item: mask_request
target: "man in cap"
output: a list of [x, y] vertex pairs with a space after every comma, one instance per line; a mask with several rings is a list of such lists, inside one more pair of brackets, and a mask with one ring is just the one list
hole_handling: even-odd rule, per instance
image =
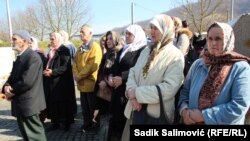
[[7, 99], [11, 101], [11, 107], [12, 115], [17, 118], [18, 125], [22, 135], [25, 141], [31, 140], [42, 141], [46, 141], [46, 138], [43, 125], [39, 118], [39, 112], [46, 108], [45, 100], [44, 95], [42, 75], [43, 67], [42, 62], [40, 58], [36, 52], [29, 48], [29, 44], [31, 36], [27, 31], [23, 30], [19, 30], [14, 33], [12, 37], [13, 47], [17, 52], [17, 58], [13, 65], [13, 67], [10, 76], [7, 81], [4, 85], [2, 90], [5, 95]]

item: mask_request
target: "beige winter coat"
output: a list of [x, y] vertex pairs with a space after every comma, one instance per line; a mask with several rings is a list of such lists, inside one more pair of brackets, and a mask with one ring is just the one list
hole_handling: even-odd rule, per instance
[[[144, 49], [140, 55], [136, 64], [133, 68], [130, 69], [128, 80], [126, 84], [127, 85], [126, 89], [132, 88], [136, 88], [135, 91], [136, 98], [139, 103], [145, 103], [149, 104], [147, 110], [149, 114], [155, 117], [159, 117], [160, 113], [159, 99], [157, 90], [155, 86], [156, 84], [160, 86], [164, 102], [165, 110], [167, 117], [173, 121], [174, 115], [174, 109], [175, 109], [174, 105], [175, 95], [178, 90], [183, 82], [184, 78], [183, 73], [184, 63], [184, 59], [183, 55], [179, 49], [175, 47], [172, 43], [167, 44], [155, 58], [151, 65], [153, 65], [149, 71], [146, 79], [143, 78], [143, 68], [147, 61], [150, 50], [148, 47]], [[127, 118], [131, 118], [133, 110], [132, 109], [132, 105], [130, 101], [128, 101], [124, 113]]]

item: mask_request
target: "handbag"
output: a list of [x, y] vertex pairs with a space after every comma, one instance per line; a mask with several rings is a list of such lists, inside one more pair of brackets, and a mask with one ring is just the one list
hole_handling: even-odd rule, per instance
[[99, 88], [96, 95], [98, 95], [96, 96], [106, 101], [110, 102], [111, 100], [112, 93], [112, 89], [109, 87], [104, 87], [106, 88], [102, 89]]
[[157, 118], [153, 117], [147, 113], [147, 108], [148, 104], [144, 104], [141, 110], [138, 112], [135, 111], [134, 113], [133, 124], [136, 125], [136, 124], [139, 125], [141, 124], [146, 125], [169, 125], [170, 123], [170, 121], [166, 115], [165, 112], [163, 104], [162, 95], [160, 88], [157, 84], [156, 87], [158, 92], [160, 105], [160, 116]]

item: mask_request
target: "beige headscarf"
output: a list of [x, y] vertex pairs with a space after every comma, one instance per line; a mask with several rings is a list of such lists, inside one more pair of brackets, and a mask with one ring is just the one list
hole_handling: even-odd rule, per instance
[[164, 45], [168, 42], [172, 40], [173, 40], [174, 36], [174, 23], [171, 17], [167, 15], [162, 14], [155, 16], [150, 22], [150, 24], [152, 24], [157, 27], [157, 28], [162, 34], [162, 38], [158, 44], [157, 45], [157, 50], [158, 50]]
[[53, 40], [55, 40], [55, 44], [54, 45], [50, 45], [50, 49], [48, 55], [48, 59], [49, 59], [47, 63], [47, 68], [52, 64], [50, 64], [52, 60], [53, 59], [55, 54], [57, 50], [63, 43], [62, 37], [59, 33], [55, 32], [54, 32], [50, 34], [50, 37], [53, 33], [55, 35], [55, 39]]
[[67, 32], [63, 30], [60, 30], [59, 33], [61, 34], [64, 46], [65, 45], [73, 44], [69, 41], [69, 36]]
[[231, 26], [225, 23], [217, 22], [214, 23], [216, 24], [223, 30], [224, 38], [223, 48], [224, 52], [231, 51], [233, 51], [234, 47], [234, 44], [235, 38], [233, 30]]
[[150, 21], [150, 25], [151, 24], [157, 27], [158, 30], [162, 33], [162, 37], [158, 43], [151, 45], [152, 51], [149, 56], [146, 64], [143, 69], [143, 75], [145, 79], [147, 76], [148, 70], [150, 69], [151, 63], [154, 59], [156, 55], [157, 56], [162, 48], [163, 47], [167, 44], [173, 41], [174, 37], [174, 23], [171, 17], [167, 15], [161, 14], [156, 16]]

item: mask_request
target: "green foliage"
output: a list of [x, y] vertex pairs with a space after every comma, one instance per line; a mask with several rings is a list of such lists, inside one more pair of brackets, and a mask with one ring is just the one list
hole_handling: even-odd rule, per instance
[[[48, 50], [48, 46], [50, 42], [51, 41], [41, 41], [37, 44], [39, 44], [39, 48], [44, 51], [47, 51]], [[79, 48], [82, 43], [82, 41], [78, 39], [75, 39], [71, 41], [75, 46], [76, 47], [78, 48], [78, 46]]]
[[48, 46], [50, 42], [51, 41], [41, 41], [37, 43], [39, 44], [38, 45], [41, 50], [46, 51], [48, 50]]
[[75, 39], [71, 41], [75, 46], [77, 48], [81, 46], [82, 42], [82, 41], [78, 39]]
[[11, 46], [10, 42], [5, 41], [1, 41], [0, 39], [0, 47], [10, 47]]

